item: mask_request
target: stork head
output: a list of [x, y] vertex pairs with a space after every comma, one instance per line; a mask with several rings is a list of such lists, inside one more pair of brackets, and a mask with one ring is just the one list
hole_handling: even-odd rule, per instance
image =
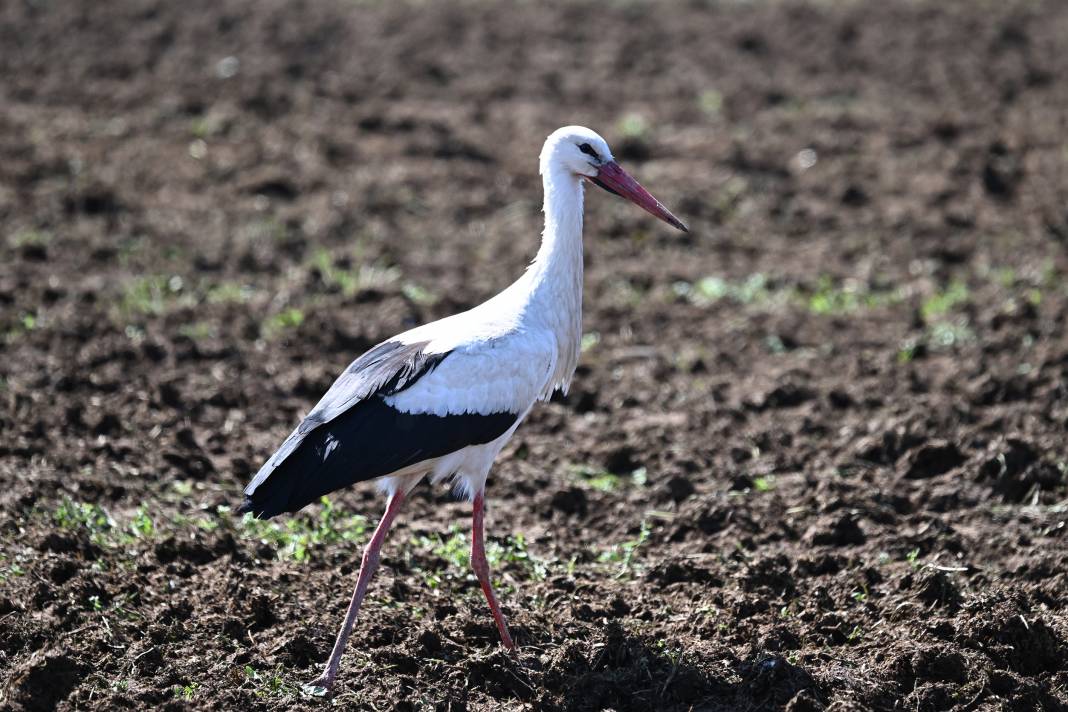
[[606, 141], [598, 134], [590, 129], [580, 126], [566, 126], [555, 131], [547, 138], [540, 156], [540, 171], [544, 176], [562, 169], [591, 182], [606, 190], [634, 203], [646, 211], [682, 231], [688, 231], [687, 227], [617, 164]]

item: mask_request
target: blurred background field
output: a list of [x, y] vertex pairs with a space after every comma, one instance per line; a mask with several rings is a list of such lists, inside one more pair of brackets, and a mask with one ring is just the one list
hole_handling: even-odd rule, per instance
[[[0, 3], [0, 704], [18, 709], [175, 708], [944, 710], [1063, 709], [1068, 705], [1068, 444], [1068, 83], [1068, 5], [1058, 2], [386, 2], [239, 0], [57, 2]], [[284, 521], [257, 524], [233, 516], [242, 485], [353, 356], [403, 328], [475, 305], [512, 281], [535, 253], [541, 224], [537, 152], [549, 131], [573, 122], [601, 131], [623, 165], [692, 227], [681, 235], [600, 191], [587, 199], [585, 349], [572, 393], [534, 411], [491, 475], [487, 528], [502, 600], [522, 650], [515, 660], [502, 653], [467, 565], [466, 508], [442, 490], [419, 487], [386, 551], [331, 701], [301, 694], [329, 650], [379, 497], [365, 485]]]

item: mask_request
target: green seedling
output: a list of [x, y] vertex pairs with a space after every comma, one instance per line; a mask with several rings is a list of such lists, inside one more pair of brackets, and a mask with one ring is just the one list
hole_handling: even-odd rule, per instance
[[189, 701], [194, 699], [200, 686], [198, 682], [191, 682], [184, 685], [175, 685], [172, 689], [173, 696], [178, 699], [181, 699]]
[[243, 669], [247, 681], [253, 685], [253, 692], [257, 697], [264, 698], [296, 697], [300, 695], [300, 690], [298, 686], [287, 683], [282, 674], [282, 668], [278, 667], [271, 671], [259, 671], [250, 665], [245, 665]]
[[179, 327], [178, 334], [195, 341], [211, 338], [217, 335], [217, 331], [213, 324], [203, 321], [199, 321], [188, 324], [184, 324]]
[[969, 298], [969, 292], [967, 286], [962, 282], [957, 281], [952, 283], [944, 289], [927, 298], [921, 308], [921, 313], [925, 321], [930, 322], [935, 318], [944, 316], [958, 306], [967, 302]]
[[130, 523], [129, 528], [132, 534], [137, 537], [147, 539], [153, 538], [155, 531], [155, 525], [148, 513], [146, 505], [141, 505], [138, 509], [133, 521]]
[[248, 512], [241, 521], [241, 531], [243, 535], [273, 546], [279, 559], [289, 559], [302, 563], [309, 560], [316, 549], [328, 544], [343, 542], [357, 544], [363, 541], [367, 528], [367, 519], [361, 515], [343, 513], [334, 506], [327, 496], [320, 499], [321, 508], [316, 518], [300, 516], [289, 519], [283, 524], [256, 519]]
[[599, 332], [588, 332], [583, 334], [581, 340], [581, 352], [585, 353], [596, 347], [601, 341], [601, 336]]
[[646, 468], [642, 467], [637, 468], [628, 475], [612, 473], [602, 468], [586, 464], [575, 464], [568, 467], [570, 475], [579, 479], [585, 484], [593, 489], [604, 492], [612, 492], [618, 490], [627, 484], [639, 487], [645, 486], [648, 480], [648, 473]]
[[402, 285], [401, 292], [406, 298], [413, 303], [422, 306], [433, 306], [439, 301], [439, 297], [435, 294], [427, 289], [417, 284], [408, 282]]
[[699, 94], [697, 102], [699, 107], [704, 114], [710, 118], [717, 118], [721, 113], [724, 102], [723, 93], [711, 88], [703, 91]]
[[625, 576], [631, 569], [638, 551], [648, 540], [651, 532], [651, 528], [647, 520], [643, 519], [638, 536], [634, 539], [613, 546], [602, 552], [599, 558], [600, 562], [618, 564], [617, 578]]
[[295, 307], [290, 307], [269, 317], [263, 324], [262, 333], [267, 338], [274, 338], [289, 330], [297, 328], [304, 322], [305, 316], [304, 312], [300, 309]]
[[636, 113], [630, 113], [623, 116], [618, 123], [618, 131], [624, 137], [631, 140], [644, 140], [646, 139], [650, 129], [648, 121], [641, 115]]
[[753, 489], [759, 492], [768, 492], [775, 488], [775, 478], [772, 476], [761, 476], [753, 479]]
[[210, 304], [243, 304], [249, 302], [254, 294], [254, 289], [250, 286], [241, 284], [234, 282], [222, 282], [208, 288], [206, 294], [206, 301]]
[[23, 229], [17, 231], [9, 236], [7, 242], [10, 247], [16, 249], [31, 247], [44, 247], [50, 244], [53, 240], [53, 235], [51, 232], [31, 229]]
[[153, 317], [162, 315], [183, 307], [194, 306], [197, 301], [196, 296], [187, 290], [184, 279], [178, 275], [150, 275], [136, 278], [126, 284], [118, 304], [119, 316], [125, 319], [135, 316], [146, 316]]
[[[383, 290], [396, 284], [401, 279], [401, 271], [396, 267], [381, 263], [365, 264], [352, 268], [343, 266], [337, 262], [327, 250], [319, 250], [312, 256], [311, 265], [318, 273], [322, 284], [329, 289], [338, 291], [347, 296], [352, 296], [361, 292], [371, 290]], [[429, 292], [421, 291], [416, 287], [412, 292], [409, 284], [412, 295], [434, 298]]]

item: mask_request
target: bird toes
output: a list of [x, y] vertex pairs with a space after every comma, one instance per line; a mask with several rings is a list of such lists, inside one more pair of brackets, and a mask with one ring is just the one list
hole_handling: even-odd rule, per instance
[[302, 690], [306, 695], [318, 697], [324, 697], [329, 693], [334, 681], [324, 674], [307, 683], [302, 686]]

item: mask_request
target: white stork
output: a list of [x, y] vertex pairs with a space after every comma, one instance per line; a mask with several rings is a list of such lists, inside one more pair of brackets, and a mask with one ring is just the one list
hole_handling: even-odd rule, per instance
[[386, 510], [364, 552], [355, 591], [323, 674], [309, 685], [329, 689], [337, 677], [340, 661], [379, 556], [383, 540], [409, 492], [426, 475], [435, 483], [448, 478], [473, 502], [471, 561], [506, 649], [515, 648], [491, 585], [483, 538], [484, 492], [491, 464], [536, 402], [568, 388], [580, 355], [583, 266], [582, 240], [584, 179], [629, 200], [682, 231], [688, 228], [616, 164], [605, 140], [591, 129], [568, 125], [549, 135], [540, 154], [540, 172], [543, 178], [545, 227], [539, 252], [524, 274], [502, 292], [470, 310], [407, 331], [377, 345], [351, 363], [312, 410], [247, 486], [242, 510], [263, 519], [298, 510], [327, 493], [362, 481], [375, 480], [388, 497]]

